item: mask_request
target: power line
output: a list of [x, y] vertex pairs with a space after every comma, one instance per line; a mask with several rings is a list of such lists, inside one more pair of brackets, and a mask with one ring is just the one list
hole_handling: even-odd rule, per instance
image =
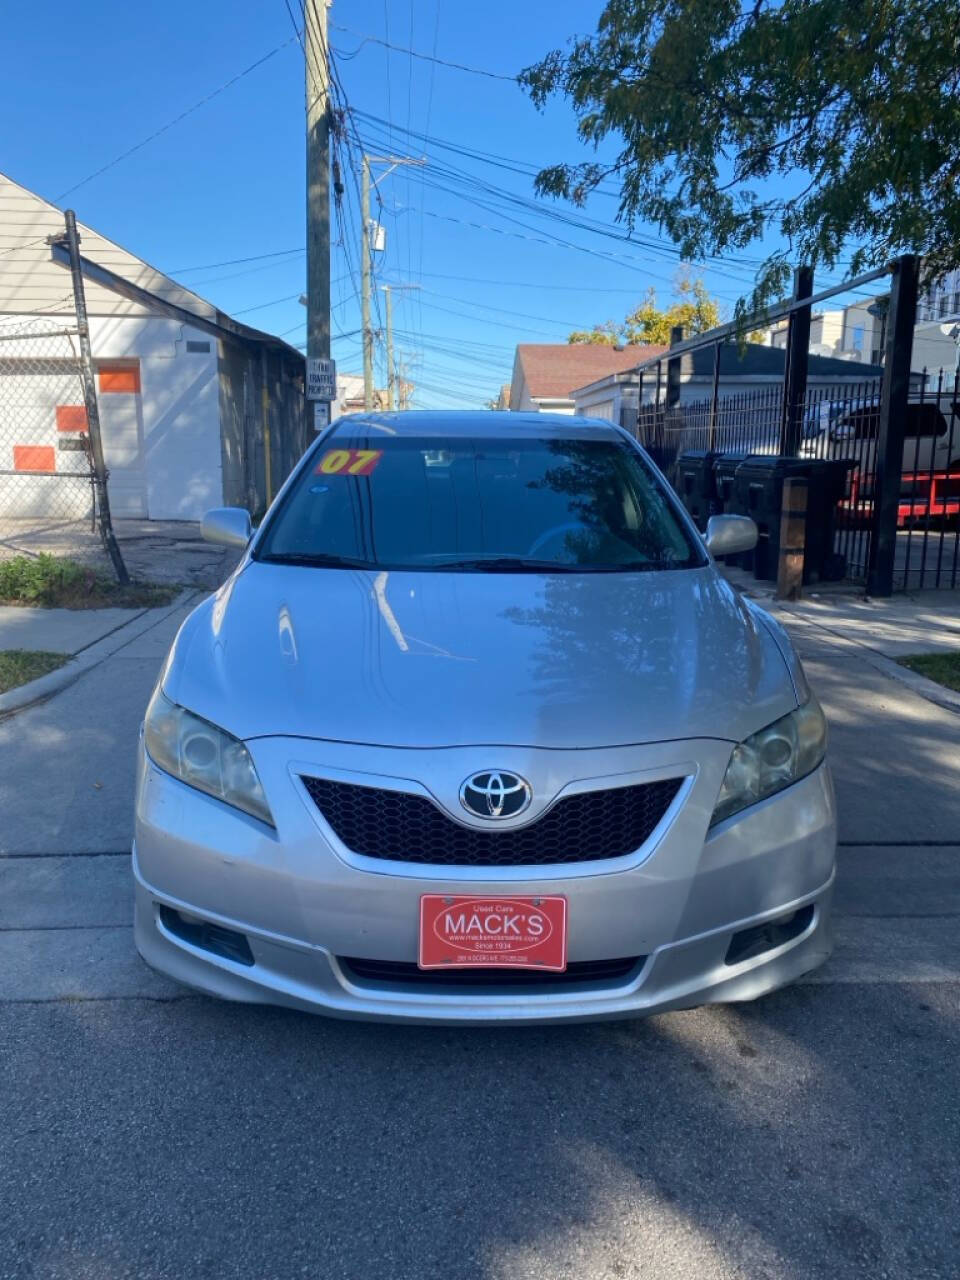
[[0, 257], [3, 257], [18, 250], [25, 249], [44, 242], [46, 238], [45, 236], [15, 244], [0, 252]]
[[260, 67], [293, 42], [296, 37], [291, 37], [275, 47], [262, 57], [206, 95], [155, 131], [70, 187], [55, 198], [57, 204], [77, 190], [109, 170], [170, 130], [187, 117], [204, 106], [242, 79]]
[[170, 276], [175, 276], [189, 274], [196, 271], [215, 269], [220, 267], [261, 261], [268, 259], [289, 256], [306, 252], [305, 246], [298, 248], [271, 252], [247, 257], [184, 268], [172, 269], [164, 273]]
[[455, 295], [448, 295], [432, 289], [426, 289], [422, 291], [430, 296], [458, 302], [462, 304], [504, 315], [554, 324], [561, 327], [576, 328], [583, 321], [566, 321], [553, 317], [546, 317], [530, 313], [523, 313], [482, 303]]
[[288, 14], [297, 40], [305, 57], [306, 51], [303, 41], [301, 28], [298, 25], [291, 7], [289, 0], [283, 0]]
[[[266, 308], [303, 297], [303, 291], [299, 289], [296, 293], [241, 309], [237, 311], [232, 311], [231, 314], [235, 316]], [[336, 280], [331, 281], [331, 285], [338, 283], [346, 277], [340, 277]]]
[[546, 283], [539, 281], [502, 280], [442, 273], [424, 272], [422, 278], [451, 280], [466, 283], [476, 283], [504, 287], [518, 287], [526, 289], [545, 289], [574, 292], [609, 293], [618, 293], [636, 296], [637, 292], [636, 288], [617, 288], [593, 285], [573, 285]]
[[447, 67], [497, 80], [506, 81], [517, 85], [517, 77], [450, 61], [392, 43], [379, 37], [358, 32], [342, 24], [330, 22], [331, 27], [360, 39], [361, 42], [357, 49], [350, 52], [336, 51], [348, 60], [356, 56], [366, 43], [374, 43], [393, 51], [408, 54], [411, 58], [416, 58]]
[[419, 212], [429, 217], [530, 242], [571, 249], [614, 262], [629, 269], [649, 276], [653, 274], [647, 269], [630, 261], [631, 255], [596, 250], [554, 237], [549, 238], [521, 233], [448, 215], [425, 209], [418, 209], [413, 206], [404, 206], [399, 210], [414, 213]]
[[[426, 114], [423, 133], [423, 150], [426, 146], [426, 138], [429, 132], [432, 113], [436, 73], [436, 62], [430, 67], [430, 75]], [[422, 281], [425, 231], [425, 221], [421, 216], [419, 226], [417, 279]], [[434, 59], [436, 58], [439, 38], [440, 18], [440, 0], [436, 0], [432, 53]], [[421, 166], [419, 171], [420, 181], [420, 200], [422, 205], [425, 198], [425, 166]], [[418, 309], [419, 328], [422, 334], [423, 325], [422, 308]]]
[[[436, 304], [425, 300], [422, 304], [429, 309], [466, 319], [475, 324], [480, 324], [516, 332], [518, 325], [510, 324], [503, 321], [480, 316], [464, 316], [461, 311]], [[527, 329], [528, 333], [556, 341], [556, 336], [542, 331]]]

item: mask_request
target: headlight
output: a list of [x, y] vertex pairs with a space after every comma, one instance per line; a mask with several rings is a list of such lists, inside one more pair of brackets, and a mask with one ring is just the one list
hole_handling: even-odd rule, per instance
[[144, 737], [147, 752], [158, 767], [186, 783], [252, 815], [271, 826], [275, 824], [250, 754], [244, 744], [236, 738], [167, 699], [158, 687], [151, 700], [145, 716]]
[[822, 762], [826, 751], [827, 733], [825, 717], [816, 699], [812, 694], [806, 703], [735, 747], [726, 771], [711, 821], [711, 826], [739, 811], [783, 789], [809, 774]]

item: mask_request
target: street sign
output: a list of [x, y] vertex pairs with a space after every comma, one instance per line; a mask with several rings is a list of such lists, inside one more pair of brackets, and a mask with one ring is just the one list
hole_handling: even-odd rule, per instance
[[326, 400], [317, 400], [313, 402], [313, 428], [316, 433], [326, 428], [330, 423], [330, 402]]
[[308, 358], [307, 365], [306, 395], [309, 400], [320, 401], [331, 401], [336, 399], [336, 366], [334, 360], [322, 358]]

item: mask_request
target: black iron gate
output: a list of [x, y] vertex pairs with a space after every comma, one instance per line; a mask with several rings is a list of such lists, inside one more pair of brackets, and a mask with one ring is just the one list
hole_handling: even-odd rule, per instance
[[[798, 270], [794, 299], [771, 308], [768, 317], [790, 317], [783, 381], [766, 390], [723, 395], [719, 380], [720, 346], [739, 341], [739, 330], [728, 324], [687, 342], [679, 335], [669, 354], [639, 366], [637, 434], [675, 484], [680, 456], [696, 452], [722, 456], [729, 466], [750, 455], [778, 455], [801, 459], [829, 459], [845, 463], [843, 492], [837, 502], [834, 553], [849, 577], [879, 596], [893, 591], [957, 586], [960, 575], [960, 369], [935, 374], [911, 369], [917, 297], [918, 260], [910, 256], [893, 265], [882, 368], [860, 381], [838, 376], [835, 385], [808, 386], [806, 348], [800, 354], [792, 326], [797, 316], [808, 321], [810, 304], [888, 274], [875, 272], [812, 297], [810, 273]], [[681, 401], [680, 363], [685, 355], [705, 346], [714, 348], [713, 395], [694, 402]], [[808, 329], [798, 321], [797, 330], [805, 343]]]

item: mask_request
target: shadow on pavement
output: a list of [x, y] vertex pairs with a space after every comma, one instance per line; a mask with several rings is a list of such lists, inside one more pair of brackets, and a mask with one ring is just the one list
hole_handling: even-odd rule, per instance
[[791, 988], [752, 1005], [659, 1016], [646, 1022], [515, 1030], [398, 1028], [346, 1023], [201, 1000], [9, 1006], [0, 1011], [2, 1123], [0, 1273], [49, 1277], [182, 1276], [455, 1277], [459, 1280], [518, 1280], [522, 1277], [943, 1277], [954, 1275], [960, 1232], [954, 1196], [960, 1169], [956, 1074], [958, 1017], [955, 998], [934, 985]]

